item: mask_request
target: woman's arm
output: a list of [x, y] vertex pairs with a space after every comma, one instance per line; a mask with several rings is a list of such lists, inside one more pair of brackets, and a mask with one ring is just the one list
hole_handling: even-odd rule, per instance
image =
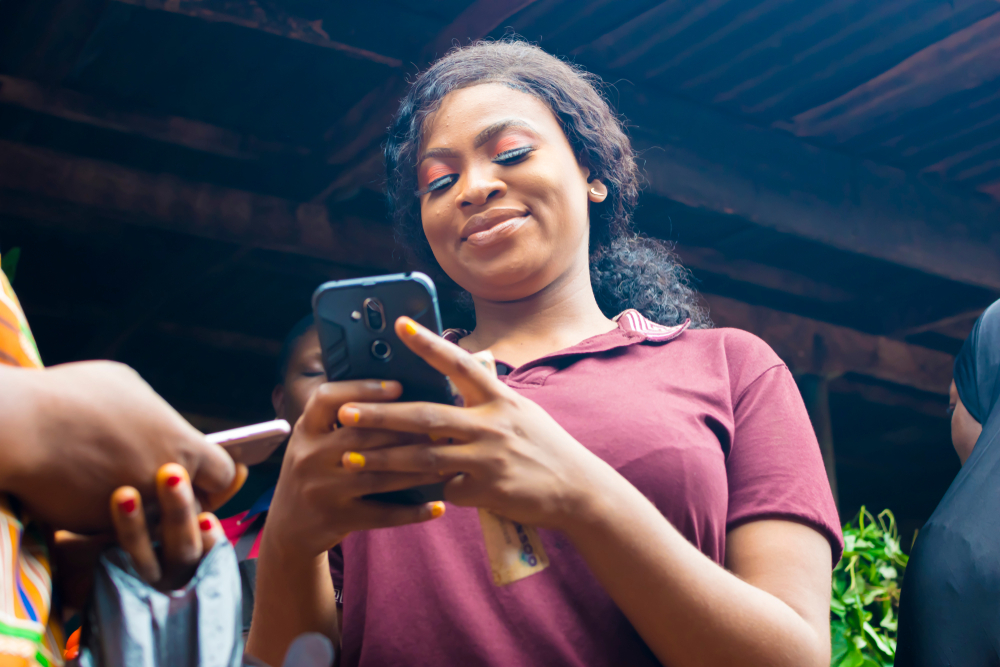
[[565, 531], [603, 586], [663, 664], [679, 667], [698, 666], [827, 667], [830, 657], [829, 616], [831, 547], [824, 536], [810, 527], [787, 521], [761, 521], [746, 524], [727, 534], [727, 570], [719, 567], [690, 544], [639, 491], [622, 478], [620, 483], [607, 486]]

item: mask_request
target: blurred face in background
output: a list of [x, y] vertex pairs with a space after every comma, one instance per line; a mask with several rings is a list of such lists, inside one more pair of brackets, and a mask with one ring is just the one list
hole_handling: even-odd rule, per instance
[[971, 454], [976, 443], [982, 432], [982, 425], [973, 418], [960, 399], [955, 383], [952, 382], [950, 388], [950, 410], [952, 414], [951, 423], [951, 430], [953, 445], [963, 466]]
[[304, 411], [305, 406], [312, 394], [326, 379], [321, 357], [321, 349], [316, 328], [310, 328], [297, 340], [289, 358], [283, 385], [276, 385], [272, 392], [272, 402], [276, 417], [287, 421], [293, 426]]

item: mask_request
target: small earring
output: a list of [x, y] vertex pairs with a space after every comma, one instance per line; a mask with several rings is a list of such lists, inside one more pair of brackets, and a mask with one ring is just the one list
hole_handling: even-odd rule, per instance
[[607, 193], [602, 193], [598, 191], [593, 187], [591, 187], [590, 190], [590, 194], [602, 200], [607, 197]]

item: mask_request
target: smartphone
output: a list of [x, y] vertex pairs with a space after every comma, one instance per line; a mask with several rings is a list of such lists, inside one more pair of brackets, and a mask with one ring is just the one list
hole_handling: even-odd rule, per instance
[[284, 418], [272, 421], [240, 427], [206, 435], [208, 441], [221, 446], [229, 453], [235, 462], [251, 466], [264, 462], [288, 437], [291, 431], [289, 423]]
[[[400, 382], [403, 389], [400, 401], [426, 401], [452, 405], [455, 401], [447, 378], [408, 348], [396, 335], [394, 325], [398, 317], [405, 315], [440, 335], [442, 331], [436, 290], [433, 282], [427, 275], [417, 272], [405, 273], [329, 282], [320, 286], [313, 295], [313, 310], [320, 341], [325, 372], [330, 381], [357, 379], [393, 380]], [[365, 496], [369, 499], [402, 504], [416, 504], [443, 499], [443, 484], [433, 484], [404, 490]]]

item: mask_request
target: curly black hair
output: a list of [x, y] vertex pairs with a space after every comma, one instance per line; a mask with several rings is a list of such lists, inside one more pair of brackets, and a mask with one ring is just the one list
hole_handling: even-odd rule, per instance
[[385, 149], [389, 205], [398, 239], [414, 260], [439, 277], [444, 277], [423, 232], [417, 188], [417, 163], [424, 123], [450, 92], [482, 83], [500, 83], [531, 95], [547, 104], [558, 120], [579, 162], [589, 168], [592, 179], [600, 179], [609, 189], [598, 220], [590, 223], [591, 280], [598, 304], [608, 318], [632, 307], [653, 321], [672, 326], [690, 318], [694, 327], [703, 328], [712, 326], [690, 283], [690, 275], [666, 243], [634, 233], [631, 218], [639, 195], [639, 174], [634, 152], [623, 125], [601, 92], [602, 79], [545, 52], [539, 47], [513, 37], [497, 41], [482, 41], [453, 49], [416, 77], [394, 118]]

